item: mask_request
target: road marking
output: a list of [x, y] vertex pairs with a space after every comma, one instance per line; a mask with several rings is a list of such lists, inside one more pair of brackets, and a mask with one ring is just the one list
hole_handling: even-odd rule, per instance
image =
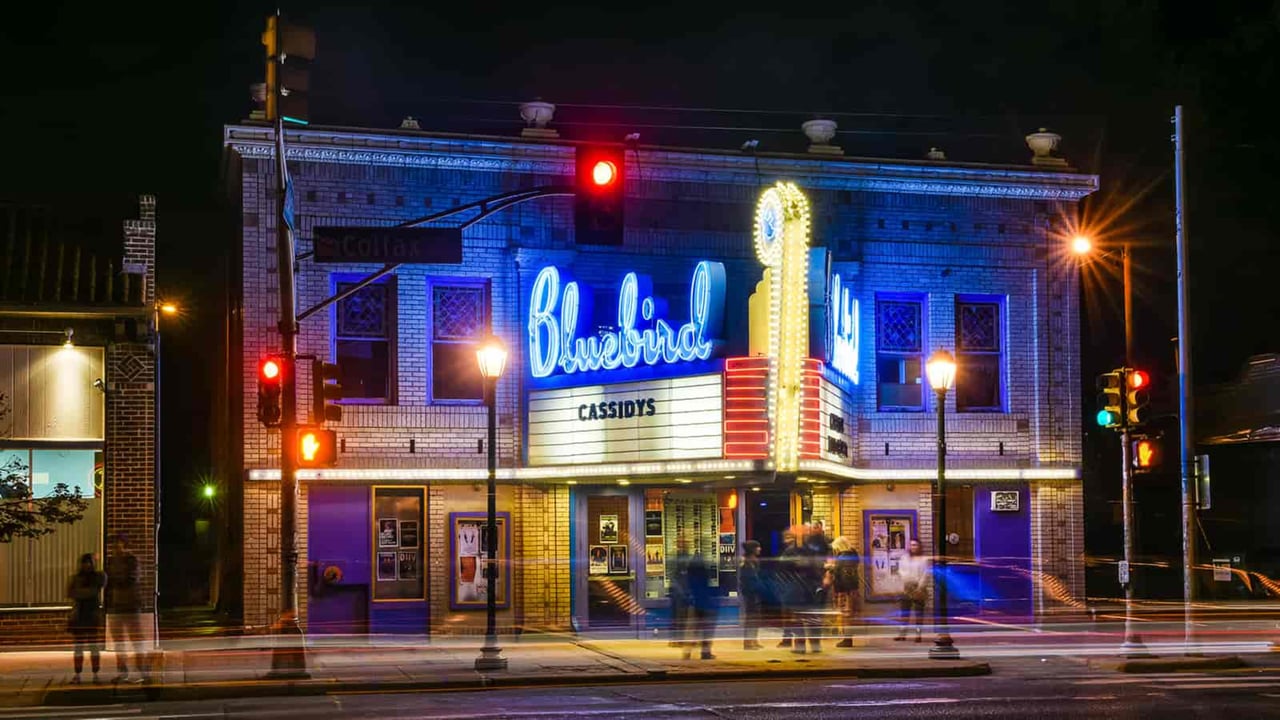
[[1266, 688], [1275, 688], [1280, 687], [1280, 682], [1262, 682], [1218, 683], [1202, 682], [1200, 683], [1192, 683], [1169, 685], [1162, 686], [1163, 688], [1179, 690], [1235, 689]]

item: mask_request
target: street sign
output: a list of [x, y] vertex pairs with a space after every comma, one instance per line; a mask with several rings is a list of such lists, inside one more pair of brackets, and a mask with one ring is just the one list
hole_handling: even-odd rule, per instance
[[1118, 561], [1118, 575], [1119, 583], [1123, 586], [1128, 584], [1130, 579], [1130, 575], [1129, 562], [1125, 561]]
[[411, 227], [315, 227], [314, 232], [315, 261], [319, 263], [400, 263], [423, 264], [460, 264], [462, 260], [461, 228]]
[[1199, 510], [1208, 510], [1212, 508], [1211, 493], [1210, 460], [1210, 455], [1196, 455], [1195, 459], [1196, 497], [1196, 505]]

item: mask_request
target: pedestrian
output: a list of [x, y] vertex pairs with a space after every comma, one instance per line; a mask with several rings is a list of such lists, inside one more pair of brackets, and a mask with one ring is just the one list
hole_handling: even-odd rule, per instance
[[795, 587], [799, 581], [794, 572], [793, 558], [799, 553], [794, 530], [788, 529], [783, 534], [783, 546], [777, 558], [772, 559], [772, 583], [774, 590], [773, 594], [778, 604], [778, 620], [782, 635], [778, 648], [792, 648], [795, 634], [795, 624], [792, 617], [797, 593]]
[[700, 658], [704, 660], [716, 659], [712, 652], [712, 638], [715, 620], [716, 608], [710, 585], [710, 569], [706, 561], [700, 553], [694, 553], [688, 560], [685, 573], [688, 591], [689, 605], [687, 632], [683, 650], [683, 659], [690, 659], [695, 643], [700, 645]]
[[[809, 652], [821, 652], [820, 641], [820, 626], [822, 622], [822, 568], [825, 558], [819, 555], [812, 540], [813, 536], [808, 528], [801, 528], [799, 532], [787, 533], [791, 538], [804, 537], [807, 541], [803, 544], [790, 543], [779, 556], [786, 585], [784, 604], [785, 620], [791, 627], [790, 640], [791, 652], [799, 654]], [[784, 633], [784, 644], [788, 640]]]
[[900, 633], [893, 639], [897, 641], [905, 640], [913, 610], [916, 618], [915, 631], [915, 642], [921, 642], [925, 605], [930, 596], [931, 587], [930, 568], [928, 559], [922, 554], [920, 542], [913, 538], [908, 544], [908, 555], [902, 558], [899, 568], [899, 573], [903, 580], [903, 591], [899, 602], [901, 623]]
[[861, 558], [848, 537], [840, 536], [831, 544], [834, 557], [830, 563], [829, 584], [833, 592], [840, 625], [841, 640], [837, 643], [836, 647], [847, 648], [853, 646], [852, 636], [857, 617], [861, 609], [862, 595], [862, 577]]
[[754, 540], [748, 540], [743, 545], [743, 556], [738, 575], [743, 631], [743, 647], [747, 650], [763, 649], [763, 645], [757, 641], [762, 617], [764, 589], [760, 560], [761, 544]]
[[677, 552], [674, 560], [669, 592], [671, 615], [671, 638], [668, 644], [672, 647], [682, 647], [690, 624], [690, 595], [688, 583], [688, 568], [690, 559], [688, 551], [689, 541], [682, 536], [677, 539]]
[[73, 636], [74, 646], [74, 673], [71, 684], [80, 684], [86, 646], [90, 653], [93, 682], [98, 684], [101, 661], [102, 633], [101, 593], [106, 581], [104, 574], [98, 570], [93, 553], [85, 553], [80, 557], [79, 570], [69, 578], [66, 594], [74, 603], [68, 622], [68, 629]]
[[[142, 603], [139, 581], [139, 563], [136, 557], [128, 548], [127, 538], [122, 532], [115, 536], [107, 567], [107, 606], [118, 673], [114, 681], [139, 683], [143, 681], [149, 671], [144, 659], [141, 615]], [[136, 677], [129, 676], [128, 655], [132, 649]]]

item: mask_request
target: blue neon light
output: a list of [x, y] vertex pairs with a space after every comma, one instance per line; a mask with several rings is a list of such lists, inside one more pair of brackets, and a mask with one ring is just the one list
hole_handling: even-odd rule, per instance
[[720, 262], [702, 261], [695, 266], [690, 285], [688, 322], [675, 328], [665, 320], [665, 303], [653, 297], [651, 280], [634, 272], [625, 274], [619, 288], [616, 329], [585, 337], [578, 336], [579, 317], [590, 315], [589, 299], [592, 295], [555, 266], [544, 267], [537, 276], [531, 289], [528, 327], [530, 372], [534, 378], [548, 377], [557, 372], [567, 374], [706, 360], [715, 352], [722, 326], [725, 289], [725, 270]]
[[840, 275], [836, 274], [831, 277], [831, 291], [828, 308], [830, 333], [830, 341], [828, 347], [828, 362], [829, 366], [855, 384], [859, 383], [858, 351], [859, 337], [859, 305], [857, 299], [851, 297], [850, 289], [845, 286]]

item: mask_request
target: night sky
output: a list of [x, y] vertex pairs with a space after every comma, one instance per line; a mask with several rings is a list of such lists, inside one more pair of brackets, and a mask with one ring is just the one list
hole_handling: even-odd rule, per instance
[[[621, 10], [550, 3], [319, 3], [283, 11], [317, 28], [320, 54], [313, 71], [312, 113], [315, 123], [392, 128], [410, 114], [425, 128], [515, 134], [518, 102], [539, 96], [561, 106], [556, 119], [564, 136], [616, 138], [642, 124], [642, 142], [689, 142], [728, 149], [759, 137], [762, 149], [800, 150], [799, 123], [820, 114], [838, 120], [846, 154], [917, 158], [934, 145], [956, 160], [1026, 162], [1022, 136], [1043, 125], [1064, 135], [1061, 153], [1079, 168], [1100, 174], [1103, 191], [1087, 203], [1087, 215], [1105, 223], [1103, 239], [1135, 244], [1139, 363], [1166, 377], [1173, 373], [1174, 302], [1171, 117], [1174, 104], [1185, 105], [1196, 382], [1230, 380], [1251, 353], [1280, 350], [1280, 298], [1272, 281], [1280, 260], [1275, 234], [1277, 124], [1266, 110], [1280, 55], [1280, 4], [1138, 2], [892, 2], [779, 4], [788, 14], [726, 6], [601, 3]], [[165, 331], [165, 498], [187, 496], [192, 478], [209, 467], [204, 373], [220, 320], [212, 309], [221, 278], [206, 272], [231, 247], [234, 230], [220, 177], [221, 127], [248, 117], [248, 85], [262, 78], [262, 23], [274, 4], [23, 3], [0, 28], [0, 58], [7, 75], [0, 116], [6, 142], [0, 184], [3, 193], [60, 197], [69, 212], [101, 207], [128, 214], [133, 194], [158, 194], [160, 288], [189, 308], [184, 322]], [[1085, 344], [1084, 381], [1121, 360], [1119, 283], [1091, 272], [1085, 298], [1091, 338]]]

